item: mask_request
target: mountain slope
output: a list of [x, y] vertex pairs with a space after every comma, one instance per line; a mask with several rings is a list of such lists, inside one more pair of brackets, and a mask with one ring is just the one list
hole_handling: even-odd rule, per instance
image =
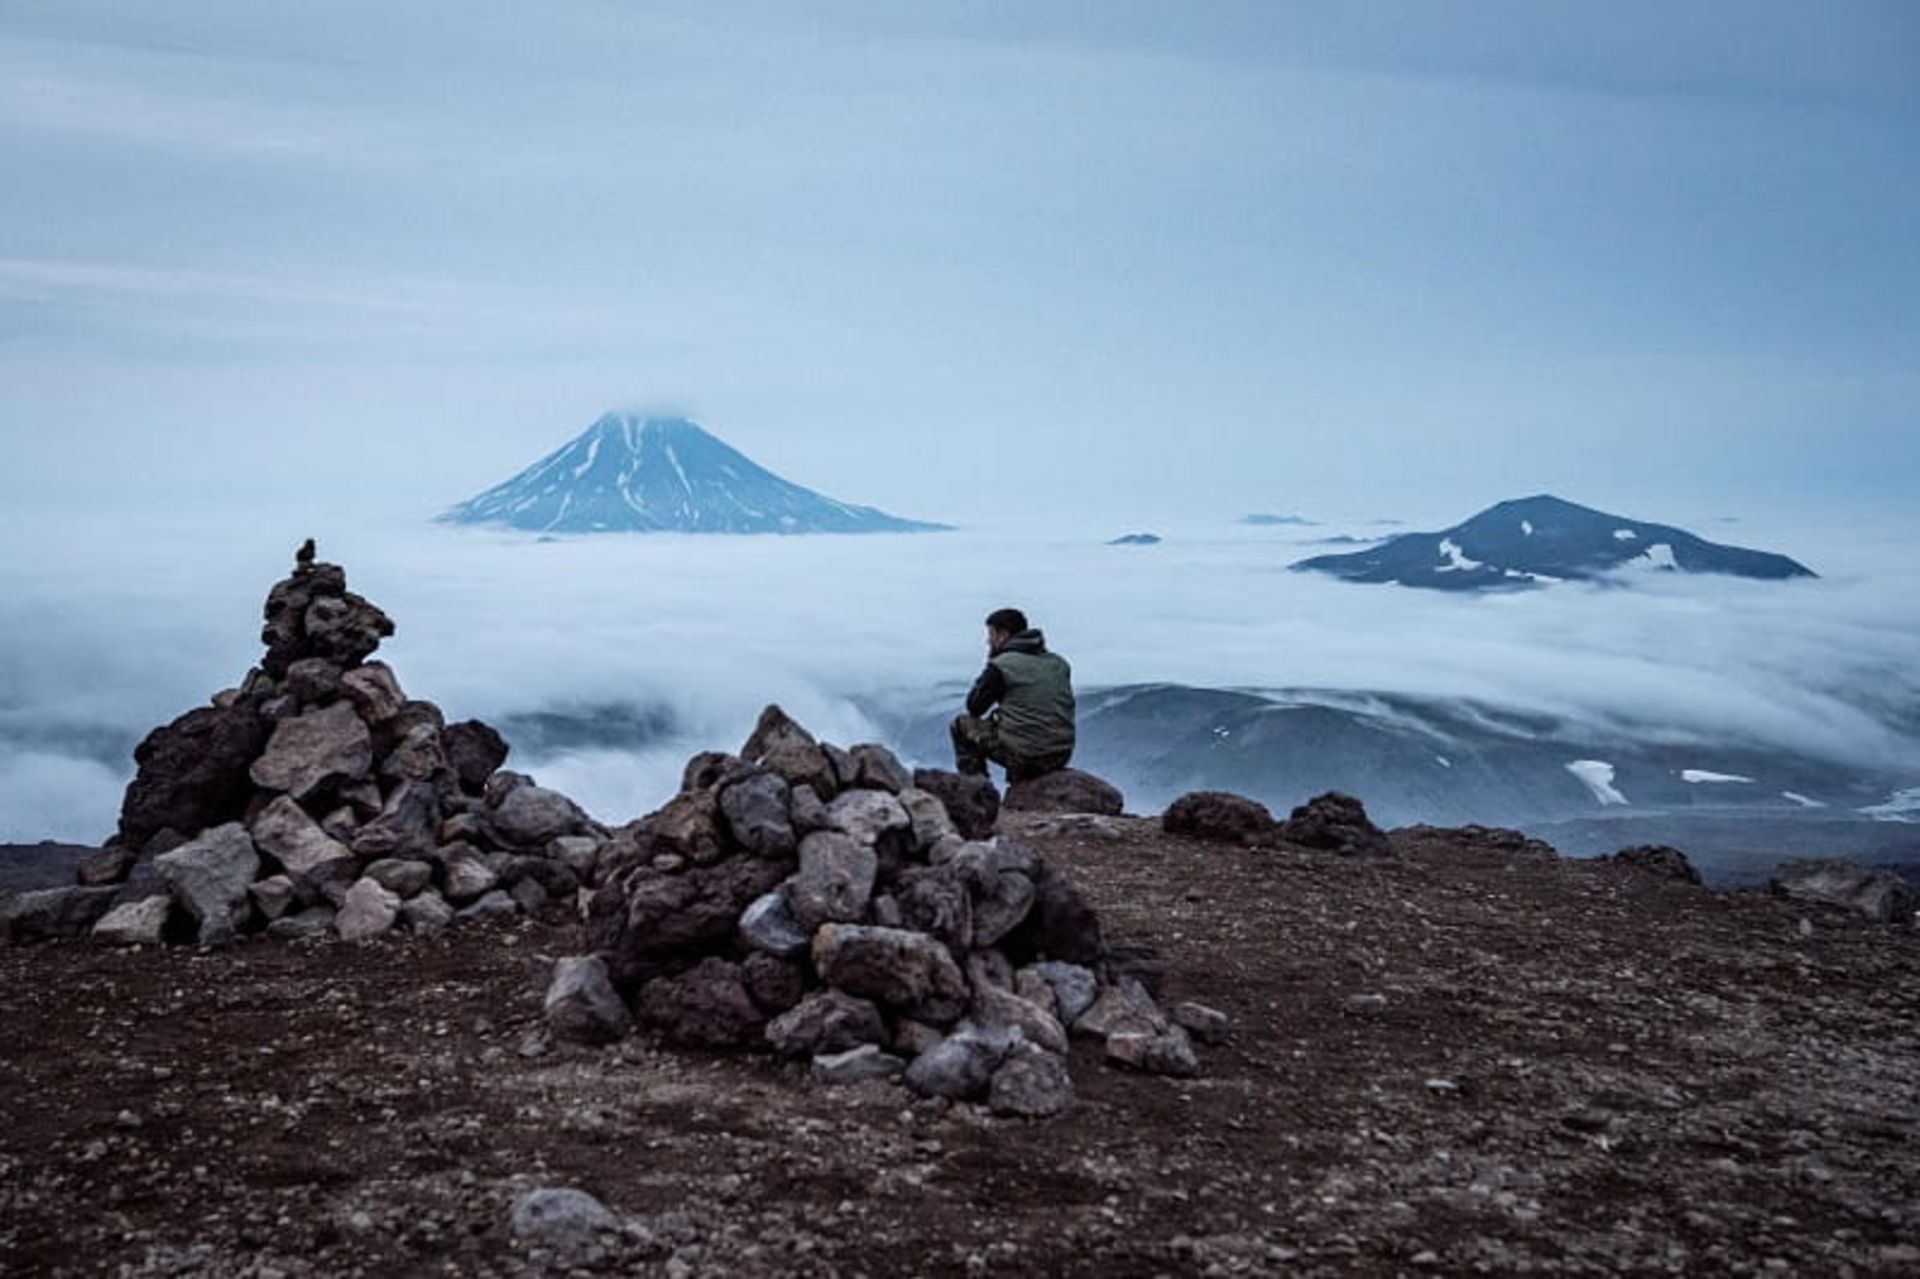
[[872, 508], [837, 501], [775, 476], [699, 426], [685, 419], [608, 413], [573, 440], [510, 479], [447, 511], [441, 522], [498, 525], [538, 532], [846, 533], [932, 531], [945, 526], [901, 519]]
[[1408, 533], [1363, 551], [1314, 557], [1291, 565], [1296, 571], [1322, 571], [1356, 583], [1387, 583], [1446, 590], [1510, 588], [1636, 571], [1709, 573], [1768, 579], [1816, 576], [1808, 568], [1785, 556], [1711, 542], [1678, 528], [1615, 516], [1547, 495], [1502, 502], [1452, 528], [1434, 533]]

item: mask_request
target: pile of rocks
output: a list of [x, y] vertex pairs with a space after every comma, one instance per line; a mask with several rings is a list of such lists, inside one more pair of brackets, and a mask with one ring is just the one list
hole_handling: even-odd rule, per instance
[[499, 734], [479, 720], [448, 724], [438, 706], [406, 697], [391, 668], [370, 658], [394, 624], [378, 607], [348, 590], [341, 567], [312, 560], [311, 543], [265, 600], [264, 659], [238, 686], [150, 734], [134, 752], [139, 771], [126, 793], [116, 837], [80, 866], [78, 887], [23, 895], [2, 910], [12, 939], [81, 934], [120, 944], [194, 940], [211, 949], [251, 931], [282, 938], [328, 935], [359, 941], [403, 925], [425, 933], [459, 920], [578, 909], [579, 894], [608, 835], [568, 799], [500, 767], [509, 751]]
[[560, 961], [545, 1003], [554, 1034], [587, 1043], [619, 1038], [636, 1022], [677, 1043], [705, 1048], [762, 1049], [809, 1061], [815, 1077], [834, 1083], [896, 1077], [922, 1095], [984, 1101], [997, 1113], [1036, 1116], [1061, 1112], [1073, 1099], [1067, 1064], [1070, 1033], [1098, 1040], [1110, 1060], [1149, 1071], [1188, 1075], [1198, 1070], [1190, 1031], [1206, 1039], [1224, 1033], [1224, 1018], [1196, 1005], [1163, 1012], [1123, 949], [1106, 944], [1098, 917], [1067, 877], [1019, 840], [993, 833], [998, 801], [989, 780], [930, 770], [910, 773], [877, 744], [841, 749], [816, 739], [776, 707], [769, 707], [738, 755], [702, 754], [688, 763], [681, 792], [657, 812], [616, 833], [601, 858], [588, 914], [594, 954]]

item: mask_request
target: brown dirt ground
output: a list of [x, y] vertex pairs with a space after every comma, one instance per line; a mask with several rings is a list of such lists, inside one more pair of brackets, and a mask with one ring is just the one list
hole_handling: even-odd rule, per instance
[[624, 1232], [569, 1260], [580, 1269], [667, 1274], [1713, 1273], [1920, 1274], [1920, 934], [1438, 832], [1401, 832], [1396, 861], [1359, 863], [1290, 848], [1242, 849], [1166, 838], [1149, 821], [1059, 826], [1012, 819], [1080, 879], [1115, 933], [1156, 943], [1169, 965], [1168, 992], [1223, 1008], [1238, 1028], [1192, 1081], [1123, 1074], [1083, 1049], [1074, 1062], [1080, 1104], [1064, 1119], [1026, 1124], [911, 1098], [889, 1084], [823, 1090], [790, 1064], [667, 1051], [640, 1037], [606, 1050], [516, 1051], [539, 1020], [536, 955], [577, 951], [577, 930], [532, 925], [354, 946], [247, 943], [229, 953], [111, 952], [76, 943], [0, 950], [0, 1273], [262, 1275], [550, 1273], [565, 1265], [508, 1237], [512, 1198], [533, 1185], [578, 1185], [625, 1218]]

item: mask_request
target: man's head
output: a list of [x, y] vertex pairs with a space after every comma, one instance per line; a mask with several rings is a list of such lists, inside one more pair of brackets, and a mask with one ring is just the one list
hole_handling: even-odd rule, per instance
[[1029, 629], [1027, 620], [1023, 612], [1014, 608], [1000, 608], [988, 615], [986, 622], [988, 647], [991, 653], [998, 653], [1012, 637]]

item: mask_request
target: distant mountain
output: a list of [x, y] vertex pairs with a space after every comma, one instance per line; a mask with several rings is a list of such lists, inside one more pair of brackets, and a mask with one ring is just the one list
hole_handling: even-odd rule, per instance
[[1106, 544], [1117, 546], [1148, 546], [1160, 544], [1163, 539], [1158, 535], [1148, 532], [1137, 532], [1124, 535], [1111, 540]]
[[1293, 515], [1283, 515], [1268, 513], [1252, 513], [1242, 517], [1240, 524], [1260, 527], [1279, 526], [1311, 526], [1317, 522]]
[[768, 533], [850, 533], [934, 531], [946, 526], [902, 519], [872, 508], [839, 502], [773, 475], [693, 422], [684, 419], [608, 413], [566, 445], [510, 479], [447, 511], [440, 521], [464, 524], [494, 524], [543, 533], [637, 532]]
[[1375, 547], [1346, 554], [1323, 555], [1294, 563], [1293, 569], [1325, 572], [1356, 583], [1387, 583], [1446, 590], [1503, 589], [1645, 571], [1725, 574], [1766, 580], [1816, 576], [1810, 570], [1785, 556], [1711, 542], [1680, 529], [1618, 517], [1546, 495], [1500, 503], [1447, 531], [1398, 535]]

